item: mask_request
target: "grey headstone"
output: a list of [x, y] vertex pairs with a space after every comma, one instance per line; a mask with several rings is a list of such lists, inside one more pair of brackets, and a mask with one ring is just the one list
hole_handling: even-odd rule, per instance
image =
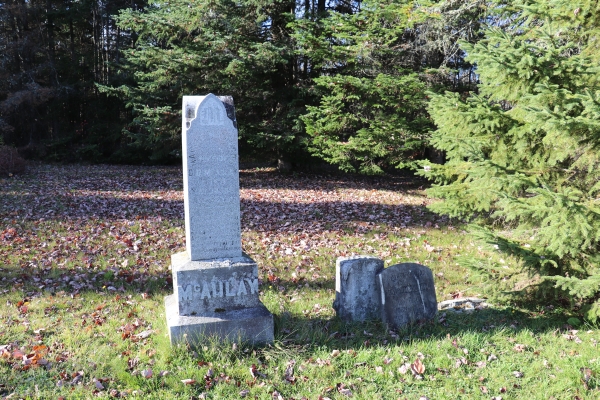
[[259, 300], [258, 265], [249, 257], [242, 253], [241, 244], [237, 127], [232, 97], [218, 97], [210, 94], [206, 96], [184, 96], [182, 121], [184, 194], [186, 239], [186, 251], [172, 255], [171, 261], [174, 289], [174, 294], [165, 298], [166, 317], [171, 343], [185, 341], [192, 345], [199, 345], [206, 336], [216, 336], [221, 339], [240, 340], [254, 344], [272, 343], [274, 334], [273, 316]]
[[423, 320], [433, 319], [437, 311], [437, 303], [433, 275], [430, 269], [425, 266], [414, 263], [403, 263], [391, 266], [380, 272], [377, 276], [377, 280], [380, 290], [382, 309], [381, 317], [383, 321], [393, 328], [400, 328], [408, 324]]
[[184, 177], [184, 197], [186, 240], [186, 248], [192, 260], [238, 257], [242, 256], [241, 241], [238, 154], [238, 134], [233, 107], [233, 100], [229, 97], [220, 98], [210, 94], [206, 96], [183, 96], [182, 153]]
[[379, 287], [375, 278], [377, 274], [383, 270], [384, 266], [383, 261], [375, 257], [363, 256], [357, 256], [353, 257], [341, 257], [336, 260], [336, 296], [333, 307], [340, 318], [345, 321], [362, 321], [380, 319], [381, 313]]

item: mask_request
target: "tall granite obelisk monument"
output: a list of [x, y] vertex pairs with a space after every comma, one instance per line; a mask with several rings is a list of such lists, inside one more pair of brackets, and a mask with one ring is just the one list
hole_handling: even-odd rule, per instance
[[186, 242], [186, 251], [172, 255], [171, 260], [174, 294], [165, 298], [167, 323], [172, 344], [184, 340], [192, 344], [198, 344], [202, 337], [217, 336], [223, 339], [246, 341], [255, 344], [273, 342], [273, 316], [260, 301], [258, 295], [258, 265], [242, 252], [241, 243], [238, 148], [238, 136], [233, 99], [228, 96], [218, 97], [211, 94], [206, 96], [183, 96], [182, 145]]

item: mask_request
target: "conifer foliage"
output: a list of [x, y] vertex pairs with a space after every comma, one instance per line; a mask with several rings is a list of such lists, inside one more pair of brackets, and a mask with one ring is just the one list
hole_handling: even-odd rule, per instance
[[600, 319], [600, 73], [598, 66], [600, 6], [596, 1], [532, 0], [514, 2], [512, 7], [503, 7], [497, 21], [504, 29], [490, 28], [485, 39], [473, 46], [464, 45], [469, 60], [476, 63], [481, 82], [478, 93], [464, 96], [453, 93], [433, 96], [428, 110], [438, 128], [432, 135], [432, 143], [447, 154], [448, 162], [444, 165], [425, 163], [421, 174], [436, 182], [429, 194], [444, 200], [432, 207], [435, 211], [453, 216], [478, 217], [483, 226], [475, 230], [500, 250], [519, 257], [525, 267], [559, 289], [560, 295], [569, 298], [592, 321]]
[[237, 117], [245, 123], [240, 126], [240, 134], [243, 140], [256, 148], [278, 151], [292, 146], [295, 133], [292, 120], [297, 93], [292, 76], [294, 57], [290, 48], [287, 28], [294, 2], [265, 0], [233, 2], [229, 0], [161, 0], [152, 3], [142, 10], [125, 9], [118, 17], [118, 25], [125, 31], [135, 33], [136, 39], [134, 48], [124, 53], [124, 59], [120, 66], [124, 74], [133, 80], [118, 87], [102, 86], [101, 90], [125, 100], [127, 106], [133, 110], [134, 119], [124, 130], [138, 148], [152, 151], [153, 159], [178, 158], [180, 149], [180, 109], [182, 95], [219, 94], [231, 95], [235, 98]]
[[320, 103], [316, 106], [308, 106], [308, 112], [302, 118], [308, 134], [312, 136], [310, 148], [313, 153], [346, 171], [370, 174], [382, 173], [382, 166], [395, 166], [402, 165], [422, 149], [430, 126], [425, 110], [425, 96], [426, 86], [408, 66], [409, 52], [405, 32], [414, 23], [423, 19], [424, 15], [411, 1], [394, 1], [384, 4], [378, 1], [365, 1], [360, 12], [352, 13], [332, 12], [324, 29], [308, 25], [300, 27], [296, 36], [304, 51], [313, 55], [314, 67], [320, 68], [324, 73], [313, 80], [317, 84]]
[[472, 43], [477, 41], [481, 23], [488, 7], [482, 0], [426, 2], [408, 0], [365, 0], [354, 13], [331, 11], [325, 20], [312, 21], [300, 20], [295, 22], [295, 35], [301, 55], [310, 57], [312, 70], [320, 72], [314, 79], [317, 104], [308, 106], [302, 118], [309, 136], [309, 151], [345, 171], [367, 174], [378, 174], [391, 167], [402, 168], [412, 166], [417, 160], [425, 157], [429, 132], [433, 127], [426, 111], [427, 90], [441, 87], [464, 91], [468, 83], [462, 82], [471, 75], [469, 66], [464, 63], [464, 53], [455, 46], [460, 38]]

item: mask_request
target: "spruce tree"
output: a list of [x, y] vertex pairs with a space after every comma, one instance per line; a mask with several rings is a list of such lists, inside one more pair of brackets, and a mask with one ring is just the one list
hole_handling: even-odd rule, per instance
[[295, 126], [297, 92], [293, 74], [295, 58], [286, 25], [293, 14], [294, 2], [265, 0], [234, 2], [230, 0], [160, 0], [150, 4], [143, 10], [125, 10], [118, 18], [119, 28], [130, 33], [135, 40], [133, 48], [124, 52], [121, 66], [123, 75], [129, 77], [131, 81], [117, 87], [103, 86], [102, 90], [124, 99], [133, 112], [134, 120], [124, 129], [135, 147], [152, 152], [152, 158], [159, 160], [179, 157], [180, 137], [181, 99], [183, 95], [201, 95], [211, 93], [218, 95], [232, 95], [235, 101], [238, 120], [243, 121], [239, 128], [242, 144], [246, 143], [267, 153], [291, 152], [297, 144], [294, 139], [298, 131]]
[[481, 83], [477, 92], [467, 96], [451, 93], [432, 95], [429, 111], [438, 129], [432, 134], [431, 142], [446, 153], [448, 162], [442, 166], [425, 162], [421, 173], [435, 182], [428, 195], [444, 200], [431, 206], [433, 210], [447, 215], [471, 218], [478, 217], [481, 227], [475, 232], [504, 252], [519, 257], [524, 267], [558, 289], [558, 294], [571, 300], [590, 321], [600, 319], [600, 72], [598, 66], [600, 7], [596, 1], [522, 0], [500, 9], [502, 13], [496, 17], [497, 26], [487, 30], [485, 39], [473, 46], [463, 44], [469, 60], [476, 64]]
[[[302, 55], [310, 57], [318, 104], [307, 107], [308, 111], [302, 118], [310, 137], [309, 148], [314, 154], [348, 172], [379, 174], [388, 168], [409, 166], [425, 155], [428, 133], [433, 127], [426, 110], [427, 90], [438, 86], [449, 87], [455, 84], [447, 70], [466, 70], [463, 64], [464, 54], [453, 46], [459, 37], [476, 42], [479, 22], [485, 6], [482, 0], [432, 2], [418, 2], [411, 0], [365, 0], [355, 12], [330, 11], [327, 18], [312, 23], [306, 20], [296, 21], [296, 38]], [[443, 74], [438, 73], [440, 67], [446, 68]]]

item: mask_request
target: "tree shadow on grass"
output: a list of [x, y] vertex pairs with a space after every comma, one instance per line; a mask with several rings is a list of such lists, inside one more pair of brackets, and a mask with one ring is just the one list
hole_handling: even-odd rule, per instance
[[392, 175], [370, 176], [351, 174], [337, 174], [297, 173], [286, 175], [272, 171], [256, 170], [241, 170], [240, 175], [240, 188], [245, 189], [280, 189], [303, 190], [318, 190], [333, 191], [343, 189], [378, 190], [395, 191], [408, 191], [429, 186], [426, 180], [411, 173], [407, 173], [400, 175]]
[[[165, 295], [173, 292], [168, 269], [169, 255], [183, 247], [183, 203], [181, 195], [181, 168], [173, 167], [87, 166], [78, 165], [62, 166], [39, 164], [27, 175], [3, 180], [0, 186], [0, 241], [0, 280], [0, 292], [19, 288], [28, 296], [63, 292], [73, 294], [89, 291], [107, 291], [117, 293], [132, 291]], [[345, 189], [396, 191], [411, 190], [423, 182], [404, 176], [368, 177], [361, 176], [300, 174], [283, 176], [275, 172], [241, 171], [241, 189], [277, 189], [314, 191], [313, 200], [298, 202], [292, 198], [262, 200], [257, 196], [248, 196], [241, 201], [242, 228], [246, 231], [258, 231], [266, 234], [293, 235], [299, 232], [345, 234], [349, 232], [361, 234], [376, 229], [406, 228], [445, 223], [445, 219], [429, 212], [423, 203], [401, 204], [378, 203], [354, 199], [347, 201], [334, 201], [321, 198], [319, 193]], [[165, 221], [169, 222], [169, 228], [181, 230], [166, 242]], [[142, 222], [146, 225], [141, 233], [132, 231]], [[133, 250], [139, 241], [140, 250]], [[122, 266], [127, 259], [130, 265]]]
[[[265, 201], [241, 199], [241, 218], [242, 228], [246, 230], [277, 231], [283, 233], [309, 228], [314, 231], [325, 230], [338, 230], [351, 224], [365, 224], [376, 225], [383, 224], [394, 227], [421, 227], [428, 223], [442, 225], [448, 223], [448, 218], [434, 214], [426, 209], [425, 205], [386, 204], [358, 201], [318, 201], [307, 203], [280, 201]], [[0, 200], [6, 204], [16, 205], [9, 210], [0, 213], [0, 219], [9, 224], [28, 221], [69, 221], [144, 220], [174, 220], [183, 223], [183, 201], [175, 200], [132, 198], [124, 198], [107, 195], [92, 195], [78, 196], [70, 194], [58, 194], [45, 198], [40, 203], [40, 197], [35, 194], [0, 194]]]
[[69, 296], [75, 296], [87, 292], [93, 292], [117, 295], [123, 295], [127, 293], [143, 293], [156, 296], [165, 296], [173, 293], [172, 280], [170, 271], [157, 271], [147, 272], [130, 269], [124, 269], [120, 270], [116, 268], [96, 269], [85, 269], [81, 268], [67, 269], [43, 269], [28, 267], [16, 268], [0, 268], [0, 294], [15, 292], [27, 298], [62, 295]]
[[[138, 167], [40, 166], [37, 170], [17, 180], [6, 179], [0, 190], [0, 220], [6, 224], [31, 221], [88, 221], [93, 222], [119, 220], [169, 220], [183, 226], [184, 211], [179, 168]], [[419, 200], [422, 195], [411, 195], [410, 203], [375, 202], [353, 198], [346, 201], [335, 194], [323, 199], [324, 194], [334, 192], [339, 189], [388, 190], [396, 193], [409, 191], [422, 181], [406, 177], [327, 176], [306, 174], [283, 176], [273, 172], [242, 172], [241, 177], [242, 190], [280, 189], [288, 191], [311, 191], [300, 201], [296, 201], [293, 195], [277, 197], [277, 193], [266, 199], [258, 195], [249, 194], [241, 198], [241, 222], [243, 230], [271, 231], [284, 234], [305, 231], [319, 233], [325, 230], [338, 232], [359, 227], [364, 230], [383, 224], [389, 227], [415, 227], [441, 225], [448, 223], [448, 219], [434, 214], [426, 209], [426, 199]]]
[[331, 349], [346, 349], [370, 347], [382, 347], [395, 344], [409, 344], [416, 341], [440, 340], [466, 333], [475, 334], [483, 338], [491, 338], [501, 333], [502, 337], [515, 336], [524, 331], [534, 335], [568, 330], [572, 327], [567, 326], [565, 316], [556, 314], [543, 315], [539, 313], [517, 311], [509, 307], [504, 309], [488, 308], [467, 313], [460, 313], [452, 311], [440, 311], [432, 321], [417, 323], [398, 329], [389, 329], [382, 321], [346, 322], [337, 317], [328, 318], [296, 316], [286, 312], [275, 315], [275, 333], [276, 339], [288, 344], [306, 345]]

